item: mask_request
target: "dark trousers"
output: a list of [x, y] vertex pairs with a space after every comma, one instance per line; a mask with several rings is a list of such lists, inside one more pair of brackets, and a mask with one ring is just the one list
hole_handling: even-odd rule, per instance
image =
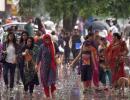
[[76, 58], [78, 55], [80, 51], [81, 50], [72, 49], [73, 58]]
[[21, 79], [21, 80], [23, 83], [24, 85], [24, 61], [23, 63], [22, 61], [18, 63], [18, 65], [19, 71], [18, 69]]
[[29, 88], [29, 93], [33, 93], [34, 87], [34, 83], [30, 82], [29, 83], [24, 85], [24, 91], [28, 91]]
[[3, 74], [5, 85], [8, 86], [8, 74], [10, 70], [10, 88], [13, 88], [14, 86], [14, 80], [15, 72], [16, 64], [6, 63], [8, 62], [6, 62], [3, 67]]
[[110, 70], [108, 70], [104, 71], [104, 69], [100, 67], [99, 70], [99, 81], [101, 81], [105, 86], [106, 84], [106, 75], [108, 75], [109, 81], [111, 86], [111, 74]]
[[63, 49], [65, 49], [64, 56], [65, 59], [65, 63], [68, 63], [69, 62], [70, 54], [70, 48], [66, 47]]

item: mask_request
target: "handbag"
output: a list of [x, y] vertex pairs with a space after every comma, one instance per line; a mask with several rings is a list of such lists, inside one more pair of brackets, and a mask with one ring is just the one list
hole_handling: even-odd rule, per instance
[[28, 62], [32, 60], [32, 55], [30, 55], [29, 53], [24, 56], [25, 57], [25, 61], [27, 61]]

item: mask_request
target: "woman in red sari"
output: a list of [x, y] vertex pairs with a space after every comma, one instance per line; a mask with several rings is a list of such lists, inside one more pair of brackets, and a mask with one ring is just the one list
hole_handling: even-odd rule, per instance
[[121, 37], [118, 33], [114, 33], [113, 36], [113, 40], [109, 47], [106, 49], [106, 59], [107, 63], [111, 70], [112, 74], [112, 85], [113, 87], [117, 86], [117, 81], [118, 81], [120, 77], [124, 77], [125, 76], [124, 65], [124, 55], [125, 57], [128, 53], [128, 51], [125, 41], [122, 41]]

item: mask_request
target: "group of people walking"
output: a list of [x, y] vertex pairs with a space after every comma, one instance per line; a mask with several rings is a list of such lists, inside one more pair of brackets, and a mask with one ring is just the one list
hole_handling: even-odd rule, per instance
[[[85, 41], [82, 45], [79, 55], [75, 58], [71, 64], [71, 66], [74, 66], [77, 61], [80, 61], [80, 68], [81, 76], [81, 80], [83, 83], [84, 89], [84, 93], [88, 92], [87, 91], [92, 89], [94, 85], [94, 89], [99, 90], [101, 90], [100, 86], [101, 84], [104, 86], [103, 90], [108, 90], [108, 87], [106, 87], [107, 83], [108, 80], [109, 82], [109, 87], [115, 90], [116, 89], [118, 88], [118, 80], [122, 77], [129, 77], [129, 75], [126, 75], [124, 67], [125, 65], [125, 57], [127, 56], [128, 52], [128, 50], [125, 41], [123, 41], [119, 33], [113, 33], [112, 43], [108, 44], [107, 39], [101, 37], [97, 34], [89, 33], [89, 36], [88, 34]], [[107, 75], [108, 79], [106, 77]]]
[[[1, 60], [0, 58], [1, 65], [3, 69], [3, 76], [5, 84], [5, 90], [8, 91], [13, 92], [14, 84], [15, 72], [16, 66], [19, 70], [21, 80], [24, 86], [24, 93], [26, 94], [29, 92], [31, 96], [32, 96], [35, 85], [39, 85], [39, 83], [41, 83], [43, 88], [44, 93], [47, 98], [50, 99], [50, 97], [55, 98], [56, 83], [57, 71], [57, 65], [56, 61], [58, 57], [64, 58], [64, 60], [59, 64], [69, 64], [71, 68], [75, 68], [75, 66], [78, 66], [78, 71], [81, 76], [81, 80], [83, 83], [84, 89], [84, 93], [94, 87], [95, 91], [100, 89], [100, 83], [103, 84], [104, 88], [102, 89], [107, 89], [106, 85], [107, 81], [106, 76], [108, 77], [109, 82], [109, 86], [115, 90], [118, 86], [117, 81], [122, 77], [127, 77], [124, 70], [124, 57], [128, 55], [128, 50], [125, 41], [123, 41], [121, 35], [118, 33], [113, 33], [113, 37], [109, 43], [107, 39], [100, 36], [98, 31], [93, 32], [89, 32], [87, 36], [81, 36], [77, 28], [71, 33], [67, 33], [63, 30], [62, 29], [61, 33], [57, 36], [55, 32], [52, 32], [50, 36], [50, 34], [45, 34], [40, 31], [39, 31], [34, 35], [30, 35], [27, 30], [22, 32], [19, 40], [17, 40], [14, 30], [9, 29], [5, 41], [0, 47], [0, 54]], [[69, 60], [72, 59], [70, 56], [72, 51], [73, 58], [74, 59], [70, 64]], [[38, 73], [40, 73], [40, 77], [39, 78]], [[2, 70], [0, 70], [1, 74]]]
[[[42, 37], [41, 38], [43, 42], [42, 42], [40, 46], [36, 45], [33, 37], [29, 37], [28, 32], [24, 31], [22, 32], [21, 37], [19, 41], [17, 41], [14, 33], [12, 32], [14, 31], [9, 31], [5, 42], [1, 46], [1, 64], [3, 71], [3, 77], [5, 84], [5, 91], [10, 91], [10, 93], [13, 93], [14, 85], [15, 74], [15, 70], [17, 67], [20, 74], [21, 80], [24, 86], [24, 92], [26, 95], [29, 91], [30, 96], [32, 96], [34, 88], [35, 85], [39, 85], [39, 79], [44, 89], [43, 90], [47, 98], [50, 98], [52, 94], [52, 97], [54, 97], [54, 92], [56, 89], [55, 85], [56, 79], [56, 69], [55, 54], [56, 56], [55, 48], [50, 35], [46, 34]], [[38, 71], [40, 74], [40, 79], [38, 76]]]

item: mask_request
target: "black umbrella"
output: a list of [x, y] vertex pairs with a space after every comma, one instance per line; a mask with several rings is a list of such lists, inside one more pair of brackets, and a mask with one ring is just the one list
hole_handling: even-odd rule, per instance
[[104, 30], [108, 30], [109, 29], [109, 25], [108, 27], [107, 23], [100, 21], [94, 21], [91, 25], [91, 26], [93, 30], [97, 30], [101, 31]]

